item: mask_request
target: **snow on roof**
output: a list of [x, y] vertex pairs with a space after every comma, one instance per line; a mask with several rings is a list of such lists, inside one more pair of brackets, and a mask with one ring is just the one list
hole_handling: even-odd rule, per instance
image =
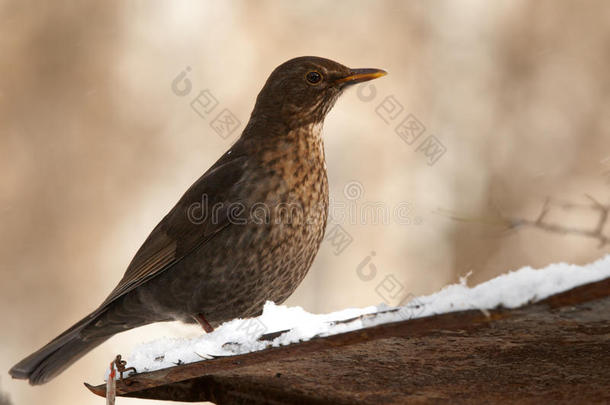
[[[405, 306], [393, 309], [384, 305], [348, 309], [327, 314], [310, 314], [300, 307], [289, 307], [267, 302], [260, 317], [247, 319], [237, 319], [224, 323], [213, 332], [194, 338], [164, 338], [139, 345], [128, 358], [128, 365], [136, 368], [138, 372], [146, 372], [221, 356], [227, 356], [246, 353], [308, 340], [314, 337], [333, 335], [386, 323], [452, 312], [476, 309], [487, 310], [503, 307], [514, 308], [542, 300], [552, 295], [586, 284], [610, 277], [610, 254], [597, 261], [583, 266], [562, 263], [552, 264], [542, 269], [523, 268], [504, 274], [471, 288], [466, 285], [466, 280], [462, 279], [460, 283], [447, 286], [434, 294], [414, 298]], [[281, 331], [287, 331], [270, 340], [258, 340], [262, 335]]]

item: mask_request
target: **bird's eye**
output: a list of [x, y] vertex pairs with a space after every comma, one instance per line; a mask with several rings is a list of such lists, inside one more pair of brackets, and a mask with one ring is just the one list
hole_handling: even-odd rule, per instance
[[322, 77], [323, 76], [319, 73], [315, 71], [311, 71], [306, 74], [306, 78], [309, 83], [315, 84], [321, 81]]

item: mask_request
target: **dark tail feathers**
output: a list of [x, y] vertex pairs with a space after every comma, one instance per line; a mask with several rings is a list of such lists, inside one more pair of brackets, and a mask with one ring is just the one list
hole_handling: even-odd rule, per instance
[[13, 378], [22, 379], [28, 379], [30, 384], [35, 385], [43, 384], [49, 381], [91, 350], [102, 343], [110, 337], [98, 337], [85, 341], [77, 334], [60, 343], [53, 341], [36, 352], [32, 354], [11, 368], [9, 372]]
[[84, 328], [94, 320], [98, 314], [96, 311], [76, 324], [49, 343], [34, 353], [30, 355], [11, 368], [9, 373], [13, 378], [22, 379], [28, 379], [30, 384], [35, 385], [43, 384], [49, 381], [91, 350], [111, 337], [112, 333], [104, 336], [90, 337], [84, 338], [80, 335]]

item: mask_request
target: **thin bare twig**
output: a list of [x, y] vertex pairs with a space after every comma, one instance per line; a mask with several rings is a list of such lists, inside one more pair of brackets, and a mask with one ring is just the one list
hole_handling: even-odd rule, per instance
[[[522, 226], [528, 226], [533, 227], [550, 232], [564, 234], [571, 234], [578, 235], [595, 239], [599, 241], [598, 247], [600, 248], [610, 243], [610, 237], [602, 233], [608, 220], [610, 212], [610, 204], [604, 205], [589, 195], [585, 194], [592, 204], [588, 205], [575, 204], [560, 202], [553, 204], [549, 198], [546, 199], [539, 215], [535, 220], [515, 217], [506, 217], [500, 213], [501, 216], [511, 228], [516, 228]], [[545, 222], [544, 220], [552, 205], [554, 205], [565, 210], [576, 208], [582, 208], [597, 211], [599, 215], [595, 228], [591, 230], [587, 229], [564, 226], [564, 225]]]
[[[580, 204], [546, 198], [539, 213], [535, 219], [508, 216], [504, 215], [500, 208], [493, 202], [491, 204], [496, 216], [488, 217], [481, 217], [475, 218], [457, 214], [458, 213], [442, 209], [437, 209], [437, 213], [456, 221], [492, 225], [499, 225], [504, 227], [508, 230], [513, 230], [520, 227], [527, 226], [537, 228], [549, 232], [563, 234], [571, 234], [596, 239], [599, 243], [598, 248], [610, 244], [610, 236], [604, 234], [603, 231], [610, 217], [610, 204], [602, 204], [590, 195], [586, 194], [584, 196], [592, 202], [589, 204]], [[594, 229], [589, 229], [570, 227], [545, 221], [552, 208], [558, 208], [563, 210], [582, 209], [597, 211], [599, 215]]]
[[123, 383], [128, 385], [131, 383], [124, 379], [124, 373], [128, 372], [129, 371], [133, 371], [133, 373], [137, 373], [137, 371], [135, 367], [126, 367], [127, 362], [124, 360], [122, 360], [121, 354], [117, 355], [113, 363], [116, 367], [116, 369], [120, 374], [120, 378]]

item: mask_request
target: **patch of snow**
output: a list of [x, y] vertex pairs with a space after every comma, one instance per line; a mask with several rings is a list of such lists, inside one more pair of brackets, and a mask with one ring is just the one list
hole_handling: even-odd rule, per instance
[[[230, 356], [305, 341], [317, 336], [329, 336], [381, 324], [451, 312], [475, 309], [488, 310], [501, 307], [514, 308], [542, 300], [552, 295], [589, 283], [610, 277], [610, 255], [588, 265], [580, 266], [563, 263], [553, 264], [538, 270], [526, 267], [502, 275], [471, 288], [466, 285], [466, 279], [461, 279], [459, 284], [450, 285], [433, 294], [414, 298], [404, 306], [392, 309], [384, 304], [357, 309], [353, 308], [327, 314], [310, 314], [300, 307], [288, 307], [267, 302], [264, 307], [262, 315], [256, 318], [232, 320], [223, 324], [212, 333], [189, 339], [183, 338], [164, 338], [139, 345], [128, 358], [128, 366], [136, 368], [138, 372], [146, 372], [221, 356]], [[262, 335], [287, 330], [270, 340], [258, 341]]]

